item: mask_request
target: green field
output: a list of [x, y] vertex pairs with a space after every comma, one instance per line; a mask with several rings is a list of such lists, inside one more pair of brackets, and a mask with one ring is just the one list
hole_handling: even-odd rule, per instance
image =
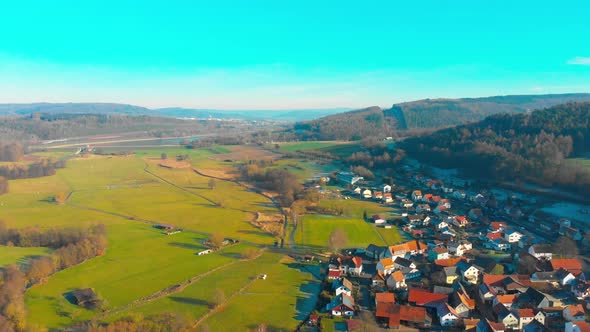
[[[10, 181], [10, 193], [0, 196], [3, 218], [9, 227], [74, 227], [102, 223], [107, 226], [109, 244], [106, 254], [52, 275], [46, 283], [35, 285], [26, 292], [25, 299], [29, 322], [57, 329], [63, 328], [75, 322], [94, 318], [110, 320], [129, 312], [148, 314], [172, 310], [190, 314], [190, 319], [197, 319], [208, 311], [208, 306], [197, 301], [217, 288], [222, 288], [228, 297], [259, 273], [269, 273], [269, 278], [260, 286], [255, 282], [249, 286], [253, 289], [264, 288], [277, 290], [276, 297], [254, 291], [230, 298], [224, 309], [208, 317], [206, 324], [213, 326], [223, 324], [238, 329], [247, 324], [265, 323], [292, 329], [297, 323], [296, 300], [309, 295], [300, 289], [302, 284], [312, 282], [313, 276], [283, 262], [283, 254], [267, 252], [255, 261], [242, 261], [242, 254], [247, 247], [272, 247], [274, 238], [252, 226], [250, 222], [256, 212], [277, 213], [277, 208], [266, 198], [230, 181], [217, 180], [213, 189], [208, 188], [209, 178], [198, 175], [190, 169], [170, 169], [159, 167], [156, 160], [163, 152], [172, 157], [179, 154], [188, 154], [193, 168], [226, 169], [233, 165], [209, 159], [214, 154], [231, 152], [222, 146], [206, 149], [195, 150], [180, 148], [139, 150], [137, 155], [121, 156], [93, 156], [73, 159], [54, 176]], [[65, 295], [73, 289], [92, 287], [104, 301], [105, 314], [79, 307], [67, 301]], [[239, 239], [244, 243], [204, 256], [196, 256], [197, 252], [205, 248], [202, 243], [212, 232], [220, 232], [225, 236]], [[48, 254], [44, 248], [3, 248], [0, 252], [0, 264], [24, 263], [28, 257]], [[141, 298], [202, 275], [201, 279], [180, 292], [143, 305]], [[233, 318], [228, 325], [228, 312], [247, 312], [251, 299], [261, 302], [260, 309], [251, 313], [245, 320]], [[185, 229], [181, 233], [168, 236], [152, 227], [152, 223], [169, 223]], [[69, 194], [65, 205], [54, 204], [50, 199], [59, 192]], [[270, 318], [264, 313], [273, 308], [275, 314]], [[272, 300], [279, 297], [284, 305], [276, 305]], [[221, 269], [208, 275], [209, 271], [217, 268]], [[133, 304], [133, 311], [126, 308]]]
[[590, 169], [590, 155], [587, 155], [587, 156], [579, 158], [575, 158], [569, 159], [570, 161], [584, 166], [588, 169]]
[[389, 245], [401, 242], [402, 237], [397, 228], [393, 227], [389, 229], [378, 227], [369, 222], [363, 221], [363, 215], [366, 211], [368, 217], [374, 214], [380, 214], [386, 217], [391, 218], [398, 216], [396, 208], [368, 201], [364, 201], [352, 199], [350, 200], [325, 200], [320, 202], [320, 206], [331, 208], [336, 208], [341, 207], [345, 210], [343, 216], [315, 215], [310, 215], [304, 216], [295, 233], [294, 239], [297, 244], [313, 249], [321, 249], [327, 246], [329, 235], [332, 231], [338, 228], [343, 230], [347, 234], [349, 247], [364, 247], [372, 243], [380, 245]]
[[49, 254], [50, 250], [46, 248], [39, 248], [33, 247], [31, 248], [13, 247], [0, 246], [0, 267], [12, 264], [22, 265], [27, 263], [30, 259]]
[[[212, 331], [222, 331], [234, 327], [253, 327], [259, 324], [264, 323], [277, 329], [292, 330], [297, 324], [298, 309], [306, 308], [305, 300], [309, 301], [312, 296], [306, 289], [319, 287], [317, 283], [310, 274], [300, 271], [299, 267], [292, 260], [284, 258], [281, 254], [266, 252], [261, 256], [253, 261], [241, 261], [208, 275], [185, 288], [182, 292], [171, 295], [118, 314], [119, 317], [138, 314], [147, 315], [169, 310], [179, 313], [192, 320], [196, 319], [210, 312], [213, 294], [218, 288], [223, 289], [227, 302], [217, 311], [205, 320], [202, 324], [209, 326]], [[263, 273], [269, 277], [265, 280], [257, 278]]]

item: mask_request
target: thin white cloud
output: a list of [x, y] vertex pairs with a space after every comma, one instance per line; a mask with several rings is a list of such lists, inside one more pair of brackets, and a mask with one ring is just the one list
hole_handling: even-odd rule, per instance
[[567, 64], [574, 65], [581, 65], [590, 66], [590, 57], [576, 57], [572, 59], [570, 59], [567, 63]]

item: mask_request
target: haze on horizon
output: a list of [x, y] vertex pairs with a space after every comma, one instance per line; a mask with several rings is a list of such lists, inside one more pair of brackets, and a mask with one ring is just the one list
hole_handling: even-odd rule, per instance
[[219, 109], [283, 109], [388, 106], [396, 102], [439, 97], [472, 97], [512, 94], [590, 92], [590, 26], [587, 22], [590, 2], [581, 0], [560, 2], [546, 1], [443, 1], [431, 0], [408, 4], [389, 1], [377, 1], [362, 5], [352, 1], [299, 1], [295, 3], [276, 1], [124, 1], [78, 2], [57, 0], [53, 1], [15, 1], [3, 4], [0, 13], [0, 103], [53, 102], [118, 102], [150, 107], [181, 107]]

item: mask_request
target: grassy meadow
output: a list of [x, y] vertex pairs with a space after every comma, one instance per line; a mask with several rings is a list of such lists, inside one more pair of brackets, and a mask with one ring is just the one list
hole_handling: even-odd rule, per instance
[[29, 247], [25, 248], [21, 247], [14, 247], [0, 246], [0, 267], [12, 264], [20, 265], [25, 264], [32, 258], [46, 255], [51, 251], [47, 248]]
[[[276, 329], [292, 330], [308, 311], [313, 309], [318, 286], [318, 267], [299, 265], [283, 253], [272, 249], [276, 238], [250, 225], [257, 212], [271, 214], [280, 212], [270, 200], [231, 180], [237, 163], [253, 156], [269, 157], [269, 151], [249, 147], [242, 152], [238, 146], [199, 149], [171, 148], [145, 148], [127, 156], [90, 156], [71, 159], [56, 175], [32, 179], [10, 180], [10, 193], [0, 196], [1, 217], [9, 227], [83, 227], [101, 223], [106, 225], [109, 243], [105, 254], [56, 273], [45, 282], [31, 287], [25, 294], [28, 321], [52, 329], [62, 329], [76, 322], [93, 319], [108, 321], [130, 315], [148, 315], [169, 311], [178, 312], [195, 321], [204, 317], [201, 323], [213, 330], [238, 330], [264, 323]], [[363, 212], [396, 215], [395, 209], [367, 201], [348, 200], [344, 201], [321, 201], [322, 205], [345, 204], [346, 214], [341, 217], [307, 215], [295, 233], [296, 248], [322, 250], [327, 244], [327, 239], [332, 229], [341, 228], [348, 234], [350, 246], [365, 246], [370, 243], [389, 244], [399, 242], [400, 236], [396, 229], [382, 229], [361, 220]], [[287, 167], [303, 180], [317, 174], [333, 170], [336, 166], [291, 159], [281, 160], [273, 167]], [[0, 266], [15, 263], [23, 265], [32, 257], [50, 254], [46, 248], [26, 248], [0, 247]], [[68, 302], [66, 295], [73, 290], [92, 287], [103, 301], [103, 310], [88, 310]], [[213, 232], [238, 239], [242, 242], [205, 256], [195, 255], [206, 247], [202, 244]], [[179, 155], [189, 155], [190, 168], [166, 168], [158, 165], [163, 152], [171, 159]], [[228, 298], [219, 310], [210, 311], [213, 292], [219, 287]], [[186, 287], [147, 302], [141, 299], [189, 280]], [[185, 231], [167, 236], [152, 226], [156, 223], [173, 224]], [[59, 192], [69, 196], [65, 204], [59, 205], [51, 200]], [[209, 177], [197, 174], [193, 169], [229, 180], [215, 180], [211, 189]], [[349, 145], [308, 144], [307, 148], [326, 149]], [[245, 252], [265, 248], [256, 259], [245, 259]], [[261, 274], [268, 274], [267, 280], [256, 279]], [[300, 144], [296, 149], [306, 148]]]

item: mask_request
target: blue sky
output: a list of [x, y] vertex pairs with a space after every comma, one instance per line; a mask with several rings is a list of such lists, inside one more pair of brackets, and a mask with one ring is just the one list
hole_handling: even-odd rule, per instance
[[505, 0], [341, 1], [238, 1], [124, 1], [43, 1], [3, 1], [0, 5], [0, 102], [121, 102], [153, 107], [175, 106], [228, 109], [287, 109], [337, 107], [388, 106], [396, 102], [435, 97], [466, 97], [511, 94], [590, 92], [590, 1]]

